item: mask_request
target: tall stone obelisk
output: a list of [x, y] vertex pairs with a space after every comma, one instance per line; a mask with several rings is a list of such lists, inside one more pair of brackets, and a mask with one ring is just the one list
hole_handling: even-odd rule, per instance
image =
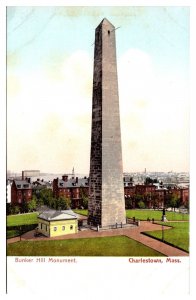
[[108, 227], [112, 225], [126, 224], [123, 178], [122, 152], [121, 145], [121, 132], [120, 127], [119, 104], [116, 55], [115, 28], [105, 17], [96, 29], [95, 34], [94, 65], [93, 90], [92, 119], [91, 148], [90, 166], [89, 189], [88, 223], [102, 227]]

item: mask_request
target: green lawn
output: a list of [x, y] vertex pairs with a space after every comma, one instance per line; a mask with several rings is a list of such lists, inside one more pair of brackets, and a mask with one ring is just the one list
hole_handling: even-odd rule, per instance
[[[34, 213], [25, 214], [13, 215], [7, 216], [7, 226], [27, 225], [30, 224], [37, 224], [37, 214], [36, 212]], [[147, 218], [153, 219], [160, 221], [162, 215], [162, 211], [146, 210], [126, 210], [126, 216], [129, 218], [135, 217], [136, 219], [143, 220], [147, 220]], [[189, 220], [189, 216], [190, 215], [186, 214], [171, 212], [166, 212], [166, 216], [169, 221]], [[81, 214], [87, 216], [88, 212], [88, 210], [81, 210], [78, 209], [74, 210], [76, 213]]]
[[7, 230], [6, 235], [7, 233], [7, 238], [10, 238], [15, 237], [20, 235], [20, 231], [18, 230]]
[[[129, 218], [135, 217], [136, 219], [143, 220], [147, 220], [147, 218], [151, 218], [150, 219], [154, 218], [154, 220], [156, 220], [161, 221], [162, 213], [162, 211], [152, 210], [126, 210], [126, 216]], [[180, 220], [188, 221], [189, 219], [189, 215], [175, 212], [167, 212], [166, 210], [166, 217], [168, 221], [182, 221]]]
[[86, 216], [88, 215], [88, 210], [84, 209], [83, 210], [81, 209], [74, 209], [73, 211], [76, 213]]
[[36, 224], [38, 223], [37, 219], [37, 215], [38, 215], [35, 211], [35, 213], [22, 214], [14, 215], [7, 216], [7, 227], [12, 226], [23, 225]]
[[[179, 248], [188, 252], [189, 250], [189, 222], [169, 222], [165, 223], [161, 222], [158, 222], [158, 224], [162, 224], [170, 226], [172, 226], [172, 228], [167, 230], [168, 229], [164, 230], [164, 241], [165, 241]], [[158, 231], [144, 232], [149, 236], [154, 237], [159, 239], [162, 240], [162, 230]]]
[[80, 239], [60, 240], [38, 241], [33, 242], [31, 241], [23, 241], [7, 245], [7, 255], [10, 256], [148, 256], [164, 256], [164, 255], [140, 243], [128, 238], [124, 236], [118, 236], [116, 237], [88, 238]]
[[[156, 220], [161, 221], [162, 213], [162, 211], [152, 210], [126, 210], [126, 215], [128, 218], [132, 218], [135, 217], [136, 219], [143, 220], [147, 220], [147, 218], [153, 219], [151, 218], [153, 218]], [[178, 213], [174, 212], [167, 212], [166, 210], [166, 218], [170, 221], [178, 221], [182, 220], [187, 221], [189, 220], [189, 215], [187, 214]], [[86, 216], [88, 214], [88, 210], [76, 210], [78, 209], [74, 210], [76, 213], [81, 214]]]

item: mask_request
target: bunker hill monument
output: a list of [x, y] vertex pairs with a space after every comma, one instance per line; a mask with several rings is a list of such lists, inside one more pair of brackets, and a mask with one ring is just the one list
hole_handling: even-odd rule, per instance
[[124, 194], [122, 157], [120, 124], [119, 105], [117, 74], [116, 51], [115, 34], [115, 28], [108, 20], [104, 18], [95, 31], [94, 67], [93, 84], [92, 119], [91, 146], [90, 166], [89, 187], [88, 222], [90, 224], [103, 228], [118, 224], [122, 225], [126, 223]]

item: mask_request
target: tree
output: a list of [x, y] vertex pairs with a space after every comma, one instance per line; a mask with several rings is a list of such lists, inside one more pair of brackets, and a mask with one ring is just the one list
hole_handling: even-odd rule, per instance
[[56, 209], [67, 210], [65, 209], [70, 209], [71, 202], [70, 198], [68, 198], [64, 196], [60, 196], [57, 200], [56, 198], [56, 202], [57, 204]]
[[21, 212], [23, 213], [27, 213], [28, 211], [28, 203], [25, 199], [22, 203], [21, 208]]
[[88, 196], [88, 190], [86, 188], [82, 187], [80, 187], [80, 198], [82, 199], [82, 203], [81, 203], [84, 208], [87, 209], [88, 207], [88, 199], [89, 201]]
[[34, 193], [33, 191], [33, 197], [31, 198], [36, 200], [36, 206], [39, 207], [43, 206], [44, 205], [44, 201], [43, 200], [40, 196], [40, 192], [38, 192], [37, 189]]
[[172, 207], [175, 212], [175, 208], [179, 206], [180, 201], [179, 197], [175, 194], [173, 193], [171, 193], [167, 195], [166, 199], [166, 203], [167, 207]]
[[20, 210], [19, 206], [11, 204], [11, 209], [10, 210], [11, 214], [17, 214], [21, 211]]
[[83, 195], [82, 202], [84, 209], [88, 209], [88, 199], [89, 201], [88, 197], [84, 196]]
[[138, 208], [143, 209], [145, 208], [145, 203], [142, 201], [140, 201], [137, 203], [138, 207]]
[[57, 199], [52, 196], [51, 195], [48, 199], [48, 202], [47, 206], [49, 206], [51, 208], [57, 209], [58, 207]]
[[39, 202], [41, 198], [41, 201], [42, 199], [44, 205], [50, 206], [50, 205], [53, 201], [53, 194], [51, 189], [44, 188], [40, 190], [38, 198], [39, 198]]
[[135, 203], [137, 207], [139, 205], [137, 204], [141, 201], [143, 201], [144, 197], [142, 196], [144, 195], [136, 194], [134, 196]]
[[151, 177], [146, 177], [145, 182], [144, 182], [146, 185], [156, 183], [158, 183], [158, 181], [155, 177], [155, 179], [149, 178]]
[[134, 207], [134, 197], [133, 196], [131, 197], [125, 198], [125, 203], [126, 209], [133, 209]]
[[34, 196], [33, 195], [31, 202], [30, 200], [27, 204], [28, 210], [28, 212], [32, 212], [32, 211], [36, 210], [37, 205], [36, 200], [37, 198]]
[[175, 212], [175, 209], [178, 205], [178, 196], [174, 194], [172, 194], [171, 197], [170, 201], [170, 205], [174, 210]]

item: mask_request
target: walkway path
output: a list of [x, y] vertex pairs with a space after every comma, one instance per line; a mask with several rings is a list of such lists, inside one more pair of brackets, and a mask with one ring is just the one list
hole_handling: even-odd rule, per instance
[[[166, 244], [162, 242], [147, 236], [143, 235], [142, 232], [147, 231], [162, 230], [162, 225], [154, 224], [150, 222], [145, 221], [141, 221], [140, 226], [131, 228], [124, 228], [109, 230], [99, 231], [99, 232], [91, 230], [80, 231], [76, 234], [71, 234], [58, 237], [49, 238], [45, 237], [34, 237], [34, 231], [30, 231], [22, 235], [22, 240], [36, 241], [53, 240], [69, 239], [88, 238], [99, 237], [114, 236], [118, 236], [122, 235], [135, 240], [167, 256], [190, 256], [187, 252], [180, 250], [172, 246]], [[6, 242], [11, 243], [19, 241], [21, 239], [18, 237], [7, 240], [9, 241]], [[163, 226], [163, 230], [168, 230], [171, 228], [167, 226]]]

